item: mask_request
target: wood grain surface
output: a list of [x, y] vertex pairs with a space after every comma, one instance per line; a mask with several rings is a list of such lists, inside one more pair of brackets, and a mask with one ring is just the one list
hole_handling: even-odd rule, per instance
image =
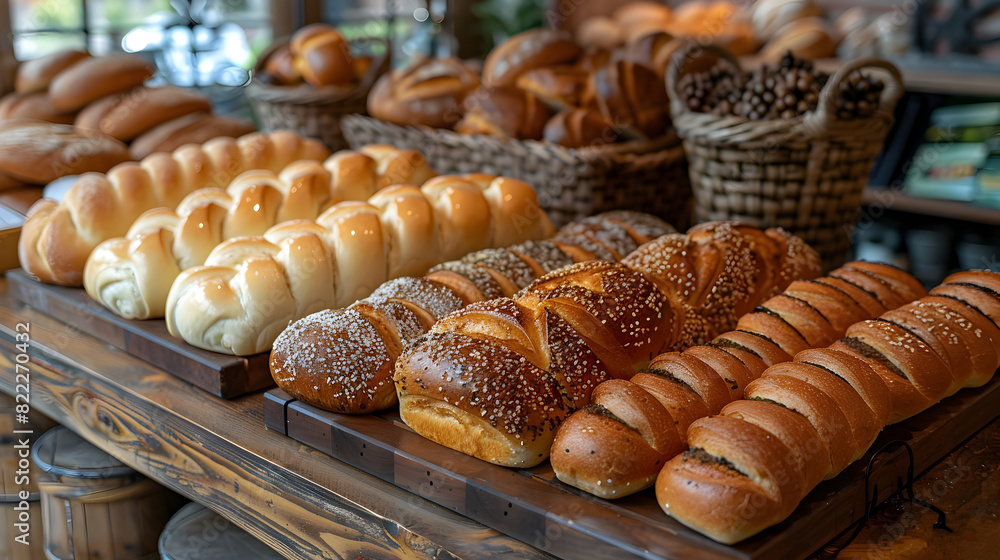
[[[915, 474], [926, 470], [1000, 414], [1000, 376], [983, 387], [962, 391], [912, 419], [886, 428], [867, 454], [836, 478], [818, 485], [786, 522], [731, 547], [719, 545], [665, 516], [656, 504], [652, 489], [615, 501], [602, 500], [558, 482], [548, 463], [529, 470], [514, 470], [492, 465], [428, 441], [404, 426], [396, 414], [353, 416], [326, 412], [295, 400], [277, 388], [266, 393], [264, 404], [265, 423], [271, 428], [374, 475], [563, 558], [660, 558], [803, 559], [863, 517], [865, 501], [865, 470], [872, 457], [886, 444], [891, 447], [874, 461], [870, 483], [881, 502], [897, 490], [909, 463], [904, 449], [895, 442], [905, 442], [913, 448]], [[545, 538], [554, 534], [571, 538]]]
[[14, 330], [18, 323], [30, 324], [29, 360], [32, 407], [67, 426], [118, 459], [169, 488], [211, 508], [289, 558], [353, 560], [359, 556], [374, 559], [545, 559], [551, 556], [427, 500], [310, 449], [264, 427], [260, 393], [226, 401], [213, 398], [184, 381], [112, 347], [94, 337], [12, 299], [6, 280], [0, 280], [0, 367], [7, 374], [0, 376], [0, 391], [13, 394], [15, 361]]
[[31, 279], [20, 270], [7, 272], [9, 289], [14, 298], [58, 319], [69, 326], [93, 336], [201, 388], [213, 395], [225, 398], [231, 398], [275, 386], [270, 374], [267, 353], [244, 357], [220, 354], [196, 348], [169, 334], [164, 319], [153, 319], [141, 321], [125, 319], [111, 312], [89, 297], [83, 289], [40, 283]]

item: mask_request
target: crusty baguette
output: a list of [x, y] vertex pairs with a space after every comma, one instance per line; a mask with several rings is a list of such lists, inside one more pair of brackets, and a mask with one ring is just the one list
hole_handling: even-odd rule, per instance
[[[385, 184], [420, 184], [434, 176], [421, 155], [415, 151], [390, 149], [375, 145], [355, 152], [341, 151], [321, 163], [308, 160], [293, 161], [277, 174], [264, 170], [248, 171], [236, 177], [224, 192], [219, 189], [200, 189], [188, 195], [175, 209], [160, 208], [147, 211], [134, 222], [126, 235], [104, 241], [90, 254], [84, 272], [84, 286], [90, 296], [115, 313], [130, 319], [159, 318], [163, 315], [170, 286], [181, 271], [203, 264], [211, 251], [225, 240], [242, 236], [259, 236], [278, 223], [301, 219], [314, 220], [331, 205], [344, 200], [366, 200]], [[407, 165], [395, 165], [389, 160], [405, 161]]]
[[[1000, 274], [976, 271], [953, 274], [927, 296], [874, 319], [856, 323], [847, 330], [847, 336], [826, 349], [801, 352], [793, 362], [774, 366], [746, 388], [746, 399], [726, 406], [719, 415], [694, 421], [688, 433], [689, 450], [669, 460], [656, 479], [656, 495], [663, 510], [680, 522], [722, 543], [733, 544], [785, 519], [822, 479], [837, 475], [848, 463], [862, 456], [885, 424], [920, 412], [961, 388], [981, 385], [993, 375], [1000, 362], [996, 353], [985, 350], [1000, 343], [997, 325], [988, 317], [1000, 307]], [[967, 352], [977, 356], [970, 369], [968, 359], [958, 357]]]
[[[750, 310], [775, 291], [784, 289], [794, 278], [819, 275], [817, 253], [781, 230], [762, 231], [724, 221], [698, 225], [686, 234], [665, 235], [642, 246], [619, 263], [595, 262], [579, 263], [541, 277], [515, 297], [470, 306], [437, 323], [430, 332], [410, 345], [397, 361], [395, 377], [402, 419], [417, 432], [439, 443], [496, 464], [523, 467], [535, 466], [549, 456], [555, 431], [570, 413], [588, 404], [593, 387], [609, 379], [630, 378], [663, 350], [678, 349], [711, 339], [736, 325], [736, 310]], [[709, 369], [702, 358], [720, 365], [740, 360], [716, 348], [682, 365]], [[716, 409], [736, 396], [727, 382], [715, 375], [716, 383], [704, 389], [717, 393]], [[684, 370], [690, 380], [712, 378]], [[752, 374], [746, 370], [740, 378], [748, 381]]]
[[442, 189], [397, 185], [380, 190], [366, 202], [345, 201], [332, 206], [314, 221], [300, 220], [276, 225], [260, 237], [238, 237], [219, 244], [207, 257], [204, 265], [182, 271], [169, 289], [165, 315], [168, 331], [192, 345], [217, 352], [245, 355], [268, 351], [279, 334], [291, 322], [324, 309], [343, 307], [368, 295], [390, 278], [423, 273], [446, 257], [443, 248], [450, 246], [443, 231], [468, 239], [467, 232], [446, 224], [458, 205], [475, 195], [485, 203], [462, 208], [461, 215], [482, 207], [484, 211], [474, 217], [474, 231], [486, 230], [487, 234], [477, 249], [551, 237], [554, 228], [539, 207], [533, 187], [514, 179], [476, 175], [439, 177], [428, 182], [432, 187], [446, 183], [449, 188]]
[[[737, 330], [722, 334], [708, 344], [657, 356], [649, 364], [647, 372], [619, 384], [625, 386], [635, 385], [647, 390], [655, 399], [644, 404], [641, 412], [655, 418], [667, 415], [665, 425], [676, 428], [665, 431], [674, 437], [667, 446], [649, 439], [645, 447], [636, 443], [645, 436], [634, 422], [635, 412], [623, 410], [622, 403], [608, 398], [570, 416], [557, 433], [552, 448], [551, 463], [557, 477], [564, 482], [604, 498], [619, 498], [650, 487], [664, 463], [686, 446], [688, 426], [697, 418], [719, 413], [729, 403], [742, 398], [746, 387], [769, 367], [798, 379], [786, 383], [804, 382], [837, 390], [837, 385], [825, 371], [835, 368], [840, 375], [854, 379], [866, 379], [854, 370], [839, 371], [839, 366], [806, 350], [797, 355], [811, 357], [815, 367], [801, 372], [781, 370], [778, 364], [792, 362], [792, 354], [775, 334], [811, 339], [812, 347], [825, 346], [844, 336], [850, 323], [844, 325], [844, 316], [857, 320], [870, 319], [847, 293], [834, 290], [816, 281], [795, 281], [783, 292], [762, 303], [757, 312], [746, 315], [737, 322]], [[857, 432], [861, 440], [872, 439], [889, 417], [889, 392], [870, 388], [866, 399], [856, 396], [853, 403], [858, 413], [844, 419], [844, 425]], [[847, 263], [843, 268], [864, 267], [876, 278], [899, 285], [900, 297], [911, 300], [922, 295], [922, 287], [906, 273], [888, 266], [865, 263]], [[771, 323], [760, 323], [759, 316], [780, 321], [781, 331]], [[588, 429], [599, 417], [601, 423], [614, 429]], [[876, 411], [871, 409], [872, 401], [882, 398], [886, 404]], [[841, 458], [844, 462], [858, 458], [846, 454]], [[854, 359], [854, 368], [868, 368]]]
[[224, 188], [239, 174], [252, 169], [262, 169], [276, 172], [297, 159], [324, 160], [330, 152], [318, 142], [286, 130], [268, 134], [254, 133], [237, 139], [218, 138], [201, 145], [186, 145], [169, 154], [155, 154], [139, 162], [120, 164], [106, 174], [90, 173], [82, 175], [59, 202], [44, 199], [32, 206], [19, 241], [20, 264], [25, 271], [42, 282], [74, 286], [82, 285], [84, 265], [91, 251], [102, 241], [125, 234], [130, 226], [141, 213], [156, 207], [174, 207], [188, 194], [200, 188], [213, 187]]
[[317, 407], [341, 413], [371, 413], [396, 404], [396, 391], [392, 381], [396, 360], [403, 347], [428, 331], [434, 323], [452, 312], [497, 294], [511, 296], [542, 275], [576, 261], [592, 260], [596, 258], [619, 259], [642, 243], [672, 231], [671, 226], [649, 215], [620, 211], [607, 213], [568, 224], [554, 237], [545, 241], [520, 243], [509, 247], [479, 251], [436, 267], [423, 278], [401, 278], [384, 283], [372, 296], [342, 309], [325, 310], [294, 323], [275, 340], [270, 362], [272, 374], [279, 387], [296, 398]]

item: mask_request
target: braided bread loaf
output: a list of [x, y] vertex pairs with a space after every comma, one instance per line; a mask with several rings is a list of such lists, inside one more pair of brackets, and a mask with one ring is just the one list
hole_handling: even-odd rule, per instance
[[252, 169], [262, 169], [276, 172], [297, 159], [324, 160], [330, 152], [318, 142], [287, 131], [279, 131], [270, 134], [254, 133], [238, 138], [216, 138], [202, 145], [186, 145], [169, 154], [154, 154], [141, 161], [119, 164], [106, 174], [88, 173], [79, 177], [60, 202], [44, 199], [34, 204], [22, 229], [19, 241], [19, 257], [22, 268], [39, 281], [80, 287], [87, 256], [101, 241], [126, 234], [129, 227], [142, 212], [157, 207], [174, 207], [188, 194], [200, 188], [226, 186], [239, 174]]
[[810, 277], [819, 274], [818, 255], [801, 241], [779, 230], [762, 231], [725, 222], [698, 225], [686, 234], [668, 234], [641, 247], [619, 263], [583, 262], [554, 272], [535, 281], [513, 299], [501, 298], [471, 305], [439, 321], [428, 334], [415, 341], [397, 360], [395, 377], [402, 419], [418, 433], [443, 445], [503, 466], [531, 467], [548, 457], [556, 429], [570, 413], [588, 404], [595, 386], [609, 379], [628, 379], [658, 353], [735, 326], [732, 309], [749, 310], [797, 277]]
[[275, 341], [270, 361], [272, 376], [285, 393], [314, 406], [341, 413], [370, 413], [393, 406], [397, 403], [392, 377], [396, 360], [403, 347], [429, 330], [434, 323], [450, 313], [475, 302], [502, 296], [510, 297], [541, 275], [571, 263], [597, 259], [618, 260], [643, 243], [675, 230], [669, 224], [645, 214], [618, 210], [565, 225], [555, 237], [546, 241], [531, 241], [504, 248], [482, 250], [435, 267], [424, 278], [402, 277], [383, 284], [371, 296], [342, 309], [325, 310], [293, 323]]
[[[745, 387], [767, 368], [788, 361], [801, 350], [826, 346], [843, 336], [851, 324], [873, 317], [927, 294], [918, 281], [906, 273], [886, 265], [854, 262], [832, 272], [830, 277], [792, 282], [784, 292], [769, 299], [737, 321], [736, 330], [720, 335], [708, 344], [654, 357], [646, 370], [628, 380], [605, 381], [595, 389], [591, 404], [571, 415], [558, 431], [552, 446], [551, 464], [559, 480], [603, 498], [620, 498], [650, 487], [665, 462], [685, 448], [688, 428], [696, 419], [718, 413], [730, 402], [742, 398]], [[836, 277], [860, 275], [853, 283]], [[829, 285], [830, 281], [844, 283], [845, 290]], [[859, 283], [874, 289], [867, 292]]]
[[997, 349], [1000, 342], [1000, 274], [985, 272], [962, 272], [949, 277], [927, 297], [847, 328], [847, 336], [828, 348], [799, 352], [793, 362], [773, 366], [746, 388], [745, 399], [725, 406], [718, 415], [694, 421], [688, 431], [689, 450], [666, 463], [656, 482], [657, 499], [664, 511], [680, 522], [723, 543], [735, 543], [785, 519], [822, 479], [831, 477], [865, 453], [879, 431], [890, 421], [911, 416], [964, 387], [980, 386], [990, 379], [1000, 364]]
[[276, 225], [261, 237], [240, 237], [223, 242], [208, 255], [204, 265], [181, 271], [168, 293], [165, 316], [169, 332], [195, 346], [222, 353], [245, 355], [270, 350], [272, 343], [289, 322], [326, 308], [342, 307], [370, 294], [389, 278], [418, 275], [456, 253], [550, 237], [554, 228], [538, 205], [534, 189], [515, 179], [482, 175], [436, 177], [420, 188], [400, 185], [382, 189], [366, 202], [346, 201], [334, 205], [314, 221], [299, 220]]
[[322, 163], [306, 160], [291, 163], [277, 174], [264, 170], [247, 171], [236, 178], [226, 189], [200, 189], [188, 195], [175, 210], [160, 208], [146, 212], [135, 221], [126, 236], [105, 240], [90, 254], [84, 272], [84, 286], [90, 296], [115, 313], [130, 319], [162, 318], [170, 286], [181, 270], [203, 264], [210, 251], [224, 240], [241, 236], [259, 236], [275, 224], [296, 219], [315, 219], [328, 207], [343, 200], [366, 200], [380, 188], [394, 184], [421, 184], [434, 175], [419, 152], [375, 145], [356, 152], [340, 151]]

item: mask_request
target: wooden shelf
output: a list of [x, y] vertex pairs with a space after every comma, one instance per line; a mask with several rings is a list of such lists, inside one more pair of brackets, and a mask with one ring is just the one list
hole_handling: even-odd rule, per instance
[[905, 88], [910, 92], [933, 93], [951, 95], [996, 98], [1000, 97], [1000, 74], [970, 71], [957, 71], [944, 68], [907, 68], [902, 69]]
[[863, 192], [862, 201], [863, 205], [871, 207], [878, 207], [886, 211], [897, 211], [934, 217], [958, 220], [988, 225], [1000, 225], [1000, 210], [967, 202], [911, 196], [895, 189], [871, 187]]
[[396, 487], [265, 428], [263, 417], [263, 396], [259, 392], [229, 401], [221, 400], [53, 318], [13, 300], [5, 279], [0, 278], [0, 370], [0, 391], [14, 395], [16, 358], [21, 351], [15, 345], [16, 324], [29, 324], [30, 406], [73, 430], [124, 463], [187, 498], [206, 505], [290, 559], [378, 558], [435, 559], [453, 558], [449, 550], [471, 559], [519, 558], [528, 560], [547, 559], [551, 556], [412, 493]]

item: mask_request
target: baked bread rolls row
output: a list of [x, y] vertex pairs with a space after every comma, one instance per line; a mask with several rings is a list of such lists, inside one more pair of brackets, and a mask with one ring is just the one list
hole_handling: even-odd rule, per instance
[[514, 179], [481, 175], [437, 177], [419, 188], [401, 184], [381, 190], [366, 202], [346, 201], [333, 206], [314, 221], [299, 220], [276, 225], [260, 237], [240, 237], [223, 242], [210, 253], [204, 265], [182, 271], [169, 289], [165, 317], [169, 332], [195, 346], [217, 352], [244, 355], [269, 351], [275, 339], [290, 322], [329, 307], [343, 307], [370, 294], [390, 278], [423, 274], [434, 265], [454, 256], [489, 247], [551, 237], [554, 231], [531, 186]]
[[666, 461], [686, 448], [688, 428], [696, 419], [719, 413], [725, 405], [743, 396], [744, 389], [768, 367], [792, 360], [792, 356], [808, 348], [825, 347], [844, 335], [849, 326], [926, 295], [923, 286], [909, 274], [886, 265], [854, 262], [831, 272], [827, 278], [792, 282], [784, 292], [771, 298], [738, 320], [736, 330], [720, 335], [710, 343], [654, 357], [646, 370], [627, 380], [609, 380], [595, 388], [591, 404], [571, 415], [555, 434], [550, 461], [559, 480], [603, 498], [621, 498], [651, 486]]
[[565, 225], [554, 238], [475, 252], [435, 267], [423, 278], [406, 277], [386, 282], [369, 297], [345, 308], [325, 310], [293, 323], [275, 341], [270, 361], [272, 375], [280, 388], [297, 399], [317, 407], [340, 413], [370, 413], [396, 405], [396, 390], [392, 380], [397, 357], [405, 346], [429, 330], [434, 323], [450, 313], [478, 301], [503, 296], [510, 297], [540, 276], [572, 263], [597, 259], [617, 261], [643, 243], [676, 230], [652, 215], [617, 210]]
[[238, 176], [225, 190], [213, 188], [197, 190], [183, 199], [176, 209], [160, 208], [145, 212], [134, 222], [126, 235], [102, 242], [89, 256], [84, 272], [84, 286], [90, 296], [118, 315], [131, 319], [163, 318], [168, 290], [181, 271], [204, 263], [210, 251], [226, 239], [242, 236], [259, 236], [278, 223], [298, 219], [315, 219], [330, 206], [344, 200], [367, 200], [379, 189], [394, 184], [421, 184], [434, 175], [419, 152], [374, 144], [356, 152], [340, 151], [323, 162], [301, 160], [289, 164], [277, 174], [266, 170], [248, 171]]
[[[629, 379], [658, 353], [733, 329], [738, 313], [748, 311], [795, 279], [820, 274], [816, 252], [782, 230], [763, 231], [722, 221], [698, 225], [685, 234], [669, 234], [642, 246], [619, 263], [597, 262], [578, 263], [541, 277], [516, 296], [477, 303], [449, 315], [409, 347], [397, 361], [394, 379], [399, 397], [401, 418], [416, 432], [443, 445], [496, 464], [515, 467], [533, 467], [548, 457], [556, 429], [572, 412], [589, 404], [594, 387], [609, 379]], [[689, 331], [687, 324], [697, 322], [698, 328]]]
[[656, 481], [656, 497], [663, 510], [683, 524], [726, 544], [737, 542], [785, 519], [821, 480], [835, 476], [852, 461], [862, 456], [885, 424], [916, 414], [962, 388], [980, 386], [990, 379], [1000, 363], [997, 353], [1000, 337], [1000, 273], [964, 272], [952, 275], [926, 297], [886, 313], [879, 318], [853, 324], [845, 337], [828, 348], [799, 352], [793, 362], [773, 366], [746, 388], [745, 399], [725, 406], [719, 415], [694, 421], [688, 431], [689, 450], [667, 462]]
[[60, 202], [44, 199], [32, 205], [19, 240], [19, 257], [22, 268], [40, 281], [71, 286], [82, 286], [84, 268], [88, 255], [101, 241], [123, 235], [143, 211], [158, 207], [176, 207], [183, 197], [197, 189], [209, 187], [224, 188], [239, 174], [252, 169], [261, 169], [276, 172], [296, 160], [325, 160], [330, 152], [320, 143], [288, 131], [279, 131], [268, 134], [254, 133], [238, 138], [216, 138], [202, 145], [186, 145], [170, 153], [153, 154], [141, 161], [119, 164], [106, 174], [88, 173], [79, 177]]

